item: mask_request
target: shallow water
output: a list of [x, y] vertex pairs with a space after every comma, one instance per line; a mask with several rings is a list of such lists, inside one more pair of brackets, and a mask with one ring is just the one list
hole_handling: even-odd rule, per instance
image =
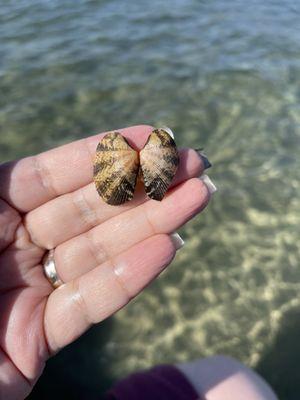
[[[167, 272], [124, 310], [92, 331], [51, 361], [32, 398], [96, 398], [112, 381], [134, 370], [163, 362], [177, 362], [218, 353], [230, 354], [259, 370], [274, 386], [282, 399], [298, 399], [300, 391], [299, 359], [300, 304], [300, 200], [300, 157], [300, 54], [299, 3], [291, 0], [243, 1], [212, 0], [142, 1], [47, 1], [21, 0], [17, 2], [3, 1], [0, 8], [0, 151], [2, 160], [28, 155], [96, 132], [142, 123], [170, 126], [174, 130], [178, 144], [204, 148], [214, 166], [208, 172], [219, 189], [207, 210], [180, 231], [186, 243]], [[64, 392], [58, 397], [56, 387], [63, 383]]]

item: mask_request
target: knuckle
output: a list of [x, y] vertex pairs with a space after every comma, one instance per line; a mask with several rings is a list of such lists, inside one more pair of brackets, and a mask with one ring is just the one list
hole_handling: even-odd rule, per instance
[[77, 278], [70, 282], [73, 294], [71, 297], [74, 306], [76, 310], [77, 309], [80, 315], [84, 320], [87, 326], [88, 326], [93, 323], [98, 322], [96, 321], [92, 321], [90, 316], [89, 309], [86, 302], [84, 297], [81, 292], [80, 287], [79, 281]]
[[95, 264], [98, 265], [108, 260], [109, 260], [109, 255], [105, 247], [101, 241], [95, 239], [95, 232], [91, 231], [88, 231], [85, 236], [87, 245], [92, 256], [95, 261]]
[[113, 259], [111, 259], [110, 262], [112, 266], [112, 270], [114, 275], [114, 279], [115, 283], [119, 290], [119, 292], [123, 298], [123, 300], [124, 304], [128, 303], [135, 295], [135, 293], [132, 293], [128, 286], [127, 287], [126, 282], [122, 277], [122, 273], [120, 273], [120, 269], [116, 266]]
[[32, 160], [33, 170], [40, 184], [46, 192], [52, 198], [57, 196], [57, 192], [54, 186], [52, 178], [47, 168], [42, 160], [39, 155], [37, 155], [32, 157]]
[[145, 204], [144, 211], [144, 215], [146, 223], [149, 229], [148, 229], [150, 233], [151, 236], [157, 234], [157, 230], [155, 226], [155, 224], [151, 216], [151, 212], [149, 212], [149, 208], [151, 207], [151, 205], [149, 206], [150, 202], [146, 202]]
[[71, 200], [78, 215], [80, 219], [87, 228], [88, 229], [90, 229], [96, 225], [97, 221], [97, 214], [95, 210], [90, 205], [86, 197], [82, 188], [80, 188], [71, 195]]

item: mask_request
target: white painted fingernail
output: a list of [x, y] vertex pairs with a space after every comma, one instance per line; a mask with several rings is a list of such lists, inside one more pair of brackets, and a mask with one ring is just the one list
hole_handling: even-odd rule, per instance
[[200, 176], [199, 179], [203, 181], [207, 187], [211, 195], [217, 191], [217, 188], [209, 177], [208, 175], [204, 174]]
[[177, 250], [178, 250], [183, 247], [185, 242], [184, 241], [181, 237], [177, 232], [175, 232], [171, 234], [170, 237], [176, 249]]
[[175, 138], [174, 139], [174, 134], [173, 131], [168, 127], [164, 126], [160, 129], [162, 129], [168, 133], [174, 140]]

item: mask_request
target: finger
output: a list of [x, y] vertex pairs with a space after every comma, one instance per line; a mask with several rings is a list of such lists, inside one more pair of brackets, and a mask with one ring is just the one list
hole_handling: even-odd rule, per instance
[[45, 332], [50, 350], [54, 352], [72, 342], [93, 324], [103, 320], [125, 305], [147, 285], [170, 263], [175, 254], [175, 245], [168, 235], [156, 235], [135, 245], [111, 260], [106, 262], [84, 275], [62, 286], [50, 295], [45, 312]]
[[160, 203], [152, 200], [147, 201], [139, 206], [122, 213], [99, 225], [89, 231], [67, 241], [57, 247], [54, 253], [56, 268], [59, 275], [63, 282], [66, 282], [84, 274], [110, 258], [129, 248], [137, 243], [150, 237], [155, 234], [164, 233], [170, 233], [177, 229], [205, 207], [209, 199], [209, 192], [205, 184], [198, 179], [193, 178], [187, 181], [173, 189]]
[[[144, 191], [137, 192], [132, 201], [119, 206], [112, 206], [105, 203], [99, 196], [93, 183], [90, 184], [73, 192], [60, 196], [44, 204], [28, 213], [26, 217], [25, 224], [35, 243], [42, 247], [50, 249], [55, 247], [67, 240], [86, 231], [107, 220], [144, 202], [147, 198]], [[191, 149], [183, 149], [179, 152], [180, 156], [180, 166], [171, 186], [175, 186], [187, 179], [201, 175], [204, 169], [204, 164], [197, 152]]]
[[4, 200], [0, 199], [0, 251], [4, 250], [7, 246], [13, 242], [17, 228], [21, 221], [21, 218], [17, 211], [8, 205]]
[[32, 389], [32, 387], [29, 382], [22, 374], [20, 371], [12, 362], [4, 352], [0, 350], [0, 366], [1, 364], [0, 373], [0, 399], [20, 399], [24, 398], [29, 394]]
[[219, 355], [203, 359], [199, 359], [189, 362], [175, 365], [187, 379], [197, 392], [201, 398], [208, 400], [223, 400], [227, 399], [234, 400], [241, 400], [241, 393], [243, 394], [242, 398], [250, 400], [277, 400], [276, 396], [268, 384], [255, 372], [238, 361], [228, 356]]
[[[29, 157], [16, 161], [6, 163], [0, 166], [0, 181], [2, 186], [1, 195], [7, 202], [22, 212], [27, 212], [60, 195], [77, 189], [92, 181], [92, 161], [98, 142], [106, 133], [102, 133], [88, 138], [82, 139], [60, 147], [47, 151], [35, 156]], [[132, 143], [133, 142], [138, 147], [142, 147], [153, 127], [144, 125], [145, 126], [136, 126], [118, 130]]]

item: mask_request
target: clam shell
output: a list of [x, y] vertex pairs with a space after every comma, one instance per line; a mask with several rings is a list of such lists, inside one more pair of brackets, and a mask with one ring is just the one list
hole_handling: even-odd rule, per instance
[[154, 129], [149, 137], [147, 142], [144, 147], [140, 152], [140, 166], [147, 195], [152, 199], [160, 201], [162, 200], [172, 181], [176, 173], [179, 163], [179, 156], [174, 139], [163, 129]]
[[94, 162], [94, 180], [97, 191], [103, 200], [107, 203], [113, 205], [120, 205], [133, 198], [135, 187], [139, 169], [139, 157], [137, 152], [129, 145], [124, 137], [119, 132], [111, 132], [104, 136], [104, 137], [99, 143], [96, 150], [96, 156]]
[[94, 162], [94, 180], [97, 191], [103, 200], [107, 203], [113, 205], [120, 205], [133, 198], [137, 177], [139, 176], [143, 179], [147, 195], [152, 199], [161, 201], [170, 185], [179, 164], [179, 158], [176, 146], [174, 140], [166, 130], [162, 129], [154, 129], [150, 135], [143, 149], [139, 152], [135, 151], [127, 142], [125, 138], [118, 132], [112, 132], [105, 135], [98, 145]]

